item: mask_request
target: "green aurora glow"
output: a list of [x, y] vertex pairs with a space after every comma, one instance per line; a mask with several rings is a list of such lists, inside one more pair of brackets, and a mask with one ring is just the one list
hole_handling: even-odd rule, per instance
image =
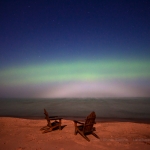
[[150, 61], [129, 61], [125, 60], [119, 61], [108, 61], [104, 60], [106, 61], [80, 61], [68, 63], [49, 63], [41, 65], [34, 65], [10, 68], [3, 70], [0, 71], [0, 79], [1, 85], [5, 86], [14, 85], [22, 85], [48, 83], [55, 82], [76, 81], [94, 81], [107, 80], [112, 79], [110, 80], [120, 79], [124, 80], [125, 79], [145, 79], [150, 78]]

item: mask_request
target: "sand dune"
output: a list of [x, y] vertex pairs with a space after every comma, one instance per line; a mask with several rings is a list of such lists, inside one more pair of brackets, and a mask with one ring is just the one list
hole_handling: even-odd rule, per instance
[[66, 125], [61, 131], [57, 130], [43, 134], [40, 130], [40, 128], [46, 125], [46, 120], [37, 120], [25, 119], [5, 117], [0, 117], [0, 149], [5, 150], [43, 150], [85, 150], [90, 149], [94, 150], [119, 149], [127, 149], [150, 150], [150, 124], [143, 123], [123, 122], [100, 122], [95, 125], [96, 129], [96, 133], [100, 138], [99, 140], [92, 135], [88, 135], [90, 142], [86, 141], [80, 134], [74, 135], [74, 126], [73, 121], [69, 120], [62, 120], [62, 125]]

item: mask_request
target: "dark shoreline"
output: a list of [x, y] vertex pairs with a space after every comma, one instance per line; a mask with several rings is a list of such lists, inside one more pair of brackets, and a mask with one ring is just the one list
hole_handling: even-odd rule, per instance
[[[107, 123], [120, 122], [124, 122], [139, 123], [150, 124], [150, 118], [96, 118], [96, 122], [99, 123]], [[29, 116], [27, 117], [23, 116], [25, 117], [13, 116], [0, 116], [0, 118], [5, 118], [3, 117], [10, 118], [8, 117], [13, 118], [23, 119], [36, 120], [45, 120], [45, 118], [43, 117], [29, 117]], [[81, 117], [68, 117], [60, 116], [62, 119], [67, 120], [73, 121], [74, 120], [83, 121], [83, 123], [86, 118], [85, 116], [85, 118]]]

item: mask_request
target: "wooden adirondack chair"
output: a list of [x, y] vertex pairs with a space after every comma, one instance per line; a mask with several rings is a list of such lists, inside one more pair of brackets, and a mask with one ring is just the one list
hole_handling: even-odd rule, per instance
[[[88, 137], [85, 135], [91, 134], [95, 136], [96, 138], [100, 138], [94, 133], [95, 129], [93, 126], [95, 124], [96, 124], [95, 120], [96, 116], [95, 112], [93, 112], [88, 116], [87, 117], [85, 121], [85, 123], [82, 123], [78, 121], [74, 120], [75, 130], [75, 134], [74, 132], [75, 136], [78, 132], [88, 141], [90, 141]], [[78, 125], [79, 124], [81, 125]]]
[[47, 126], [41, 128], [41, 130], [44, 130], [43, 133], [51, 132], [53, 129], [58, 128], [59, 128], [60, 131], [61, 129], [61, 119], [63, 119], [57, 116], [49, 116], [47, 111], [46, 110], [45, 108], [44, 110], [45, 118], [47, 121]]

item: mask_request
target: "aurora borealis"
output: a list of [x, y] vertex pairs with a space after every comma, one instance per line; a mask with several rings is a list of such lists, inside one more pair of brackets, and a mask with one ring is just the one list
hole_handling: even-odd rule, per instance
[[0, 26], [0, 53], [0, 97], [25, 97], [46, 98], [91, 97], [150, 97], [150, 28], [150, 13], [149, 9], [150, 3], [148, 0], [138, 1], [130, 0], [132, 1], [120, 1], [116, 0], [112, 2], [108, 0], [104, 1], [95, 0], [91, 1], [60, 0], [44, 1], [39, 0], [35, 1], [20, 1], [16, 0], [12, 1], [6, 1], [2, 0], [0, 12], [2, 22]]
[[2, 71], [1, 76], [2, 81], [0, 82], [4, 85], [19, 85], [47, 83], [70, 81], [86, 81], [109, 80], [118, 79], [122, 80], [129, 79], [129, 80], [136, 79], [142, 79], [149, 78], [150, 74], [150, 68], [149, 70], [150, 62], [148, 61], [143, 62], [135, 61], [113, 61], [108, 60], [108, 61], [104, 60], [106, 61], [83, 62], [78, 61], [80, 62], [63, 63], [57, 64], [59, 63], [53, 63], [40, 65], [30, 66], [26, 66], [22, 68], [13, 68], [6, 70]]
[[[82, 91], [84, 94], [81, 96], [85, 97], [94, 96], [93, 94], [88, 96], [88, 93], [92, 91], [95, 93], [95, 96], [104, 96], [100, 91], [106, 90], [109, 97], [110, 96], [121, 96], [125, 97], [132, 96], [147, 96], [150, 94], [145, 95], [146, 93], [145, 88], [148, 86], [144, 86], [138, 83], [141, 89], [139, 93], [135, 95], [130, 94], [125, 92], [125, 94], [121, 95], [116, 92], [111, 95], [112, 89], [109, 89], [113, 84], [114, 88], [119, 88], [119, 83], [124, 83], [128, 84], [122, 89], [129, 87], [128, 88], [136, 85], [134, 82], [145, 80], [149, 81], [150, 71], [149, 67], [150, 63], [149, 61], [141, 61], [143, 62], [135, 61], [121, 61], [111, 60], [113, 61], [107, 60], [109, 61], [103, 60], [105, 61], [95, 61], [91, 62], [87, 61], [82, 61], [66, 63], [54, 63], [38, 65], [31, 66], [27, 66], [15, 68], [16, 67], [1, 71], [1, 86], [6, 88], [10, 87], [14, 88], [25, 87], [36, 86], [40, 88], [41, 85], [44, 89], [47, 88], [50, 92], [54, 87], [57, 94], [55, 95], [51, 94], [48, 96], [59, 97], [63, 96], [66, 97], [71, 97], [70, 93], [74, 93], [78, 94], [75, 97], [78, 97], [78, 95]], [[37, 97], [44, 97], [42, 91], [40, 96], [40, 94], [38, 91]], [[57, 88], [63, 93], [65, 90], [66, 95], [58, 93]], [[106, 84], [108, 89], [100, 89]], [[71, 89], [68, 89], [66, 85], [71, 86]], [[134, 87], [133, 91], [130, 91], [131, 93], [137, 88]], [[80, 92], [75, 92], [80, 88]], [[46, 92], [45, 97], [49, 94]], [[134, 81], [133, 84], [129, 82]], [[76, 88], [78, 89], [74, 89], [74, 85]]]

